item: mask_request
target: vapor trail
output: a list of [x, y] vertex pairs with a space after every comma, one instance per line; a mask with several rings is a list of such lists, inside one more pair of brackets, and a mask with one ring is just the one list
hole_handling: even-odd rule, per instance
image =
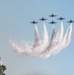
[[64, 48], [68, 46], [70, 44], [72, 31], [72, 23], [71, 23], [67, 30], [67, 31], [62, 42], [62, 48]]
[[40, 45], [39, 34], [37, 26], [35, 24], [35, 37], [33, 47], [32, 45], [32, 50], [36, 50], [34, 49]]
[[50, 50], [51, 50], [53, 46], [54, 48], [55, 42], [55, 37], [56, 33], [55, 35], [55, 29], [53, 24], [52, 31], [52, 32], [49, 44], [44, 50], [44, 51], [40, 53], [40, 57], [44, 58], [48, 58], [51, 54]]
[[38, 46], [35, 50], [38, 52], [34, 54], [37, 54], [35, 55], [39, 57], [39, 54], [43, 51], [44, 51], [47, 46], [48, 46], [49, 42], [48, 32], [44, 21], [43, 23], [43, 30], [42, 39], [40, 45], [41, 46]]
[[55, 38], [56, 36], [55, 28], [53, 24], [52, 29], [52, 34], [51, 35], [49, 44], [52, 45], [53, 45], [56, 40]]
[[29, 56], [32, 57], [30, 56], [38, 57], [47, 58], [52, 55], [54, 54], [58, 54], [61, 50], [69, 45], [71, 39], [72, 29], [72, 22], [70, 25], [67, 30], [66, 34], [65, 35], [63, 39], [63, 35], [64, 30], [63, 26], [63, 22], [61, 22], [60, 28], [56, 36], [54, 24], [52, 27], [52, 33], [50, 38], [50, 42], [49, 43], [48, 32], [45, 24], [43, 21], [43, 34], [41, 42], [39, 39], [39, 34], [36, 24], [35, 27], [35, 38], [33, 44], [31, 43], [32, 44], [26, 43], [23, 45], [16, 42], [12, 40], [10, 40], [10, 43], [14, 51], [19, 55], [25, 56]]
[[11, 45], [13, 49], [18, 55], [22, 55], [23, 51], [21, 48], [21, 46], [16, 42], [12, 40], [9, 40], [9, 42]]
[[42, 44], [47, 44], [49, 42], [48, 39], [49, 41], [48, 32], [44, 21], [43, 24], [43, 31], [42, 40]]
[[36, 55], [38, 51], [38, 49], [34, 50], [31, 49], [32, 45], [33, 44], [27, 44], [26, 42], [26, 44], [22, 46], [23, 45], [19, 44], [16, 42], [12, 40], [9, 41], [12, 47], [16, 54], [17, 52], [17, 55], [24, 56], [36, 56]]
[[54, 51], [54, 55], [58, 54], [63, 48], [65, 48], [70, 44], [72, 31], [72, 23], [71, 23], [67, 30], [67, 31], [63, 39], [62, 40], [61, 44], [57, 50], [56, 51], [55, 53]]
[[45, 49], [44, 53], [43, 51], [41, 55], [43, 58], [47, 58], [51, 55], [55, 54], [60, 47], [61, 46], [61, 42], [63, 38], [63, 30], [64, 32], [63, 27], [63, 23], [61, 22], [60, 28], [56, 36], [54, 25], [53, 24], [51, 39], [50, 37], [49, 47], [48, 45], [47, 49]]
[[61, 43], [61, 42], [63, 38], [64, 29], [63, 26], [63, 22], [61, 22], [60, 28], [58, 33], [57, 34], [56, 38], [57, 42], [57, 43]]
[[61, 48], [61, 44], [63, 39], [63, 35], [64, 31], [63, 22], [61, 21], [60, 29], [59, 30], [56, 36], [56, 42], [57, 40], [56, 44], [56, 48], [53, 52], [52, 55], [56, 55]]
[[[48, 46], [47, 44], [50, 42], [48, 40], [49, 38], [48, 38], [48, 32], [45, 23], [43, 22], [43, 36], [42, 36], [42, 41], [40, 45], [40, 40], [39, 40], [39, 33], [36, 25], [35, 25], [35, 39], [34, 39], [33, 47], [32, 44], [30, 45], [29, 44], [26, 44], [24, 45], [24, 48], [22, 46], [18, 46], [18, 43], [15, 43], [14, 41], [11, 41], [11, 44], [16, 53], [20, 55], [36, 56], [37, 55], [38, 56], [39, 53], [41, 53], [44, 50], [44, 48], [46, 48]], [[32, 48], [31, 48], [32, 47]]]

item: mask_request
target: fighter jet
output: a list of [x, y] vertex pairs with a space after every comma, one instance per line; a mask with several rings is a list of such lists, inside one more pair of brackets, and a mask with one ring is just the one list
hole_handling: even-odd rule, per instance
[[56, 17], [58, 15], [51, 14], [53, 15], [49, 15], [49, 17]]
[[41, 19], [38, 19], [42, 21], [46, 20], [48, 20], [42, 17]]
[[39, 23], [34, 21], [32, 22], [29, 23], [35, 24]]
[[49, 22], [50, 24], [54, 24], [58, 22], [51, 21], [53, 22]]
[[73, 23], [74, 21], [70, 20], [70, 21], [67, 22], [69, 23]]
[[61, 17], [59, 18], [58, 19], [58, 20], [62, 20], [66, 19]]

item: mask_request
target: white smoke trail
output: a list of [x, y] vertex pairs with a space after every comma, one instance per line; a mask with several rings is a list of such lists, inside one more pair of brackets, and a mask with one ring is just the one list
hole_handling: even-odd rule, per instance
[[58, 53], [59, 49], [62, 49], [60, 48], [63, 37], [64, 29], [62, 20], [61, 22], [60, 28], [56, 36], [56, 42], [57, 40], [56, 44], [56, 48], [53, 53], [53, 55], [56, 55]]
[[42, 40], [42, 44], [47, 44], [49, 42], [48, 39], [49, 41], [48, 32], [44, 21], [43, 24], [43, 31]]
[[61, 44], [57, 50], [56, 51], [55, 53], [54, 51], [54, 55], [58, 54], [63, 48], [65, 48], [70, 44], [72, 31], [72, 23], [71, 23], [67, 30], [67, 31], [63, 39], [62, 40]]
[[[24, 48], [22, 48], [22, 46], [18, 46], [18, 43], [15, 43], [14, 41], [11, 41], [11, 44], [16, 53], [20, 55], [29, 55], [29, 56], [36, 56], [37, 54], [41, 53], [47, 45], [48, 44], [48, 32], [47, 32], [47, 29], [45, 23], [44, 23], [44, 29], [43, 29], [43, 40], [42, 40], [42, 44], [41, 45], [39, 40], [39, 33], [38, 32], [37, 26], [35, 25], [35, 40], [34, 41], [33, 47], [32, 44], [30, 45], [29, 44], [26, 44], [24, 45]], [[32, 47], [32, 48], [31, 48]]]
[[47, 46], [48, 46], [49, 42], [48, 32], [44, 21], [43, 22], [43, 33], [41, 42], [40, 46], [35, 49], [38, 50], [37, 54], [36, 54], [39, 58], [39, 54], [43, 51], [44, 51]]
[[50, 43], [48, 47], [45, 51], [46, 52], [43, 52], [41, 56], [44, 58], [48, 58], [51, 54], [52, 55], [56, 54], [57, 50], [60, 48], [61, 42], [63, 38], [63, 30], [64, 32], [63, 27], [63, 23], [61, 22], [60, 28], [58, 33], [57, 34], [56, 38], [55, 35], [55, 29], [53, 24], [52, 36], [51, 34], [51, 36]]
[[62, 21], [60, 27], [59, 32], [58, 32], [56, 37], [57, 43], [61, 43], [61, 42], [63, 38], [64, 29], [63, 28], [63, 23]]
[[40, 45], [39, 34], [37, 26], [35, 24], [35, 37], [33, 47], [32, 45], [32, 50], [36, 50], [34, 49]]
[[52, 45], [54, 45], [56, 40], [56, 34], [54, 24], [52, 27], [52, 32], [49, 44]]
[[[16, 42], [12, 40], [9, 40], [9, 42], [11, 45], [14, 51], [19, 55], [23, 56], [24, 55], [29, 55], [26, 53], [25, 52], [31, 49], [32, 45], [26, 44], [23, 46], [20, 44], [19, 44]], [[30, 55], [30, 50], [29, 53]]]
[[39, 48], [40, 52], [44, 51], [44, 49], [48, 46], [49, 42], [48, 32], [44, 21], [43, 24], [43, 33], [42, 37], [41, 44]]
[[10, 40], [10, 43], [12, 47], [16, 54], [17, 52], [17, 55], [24, 56], [31, 56], [29, 57], [33, 56], [37, 56], [36, 55], [38, 51], [37, 50], [33, 50], [31, 49], [32, 45], [31, 43], [30, 45], [26, 43], [23, 47], [21, 44], [19, 44], [12, 40]]
[[48, 39], [48, 34], [47, 29], [45, 23], [42, 24], [44, 24], [43, 35], [41, 43], [40, 43], [38, 30], [36, 24], [35, 27], [35, 39], [33, 45], [31, 44], [33, 43], [29, 44], [25, 43], [25, 45], [18, 44], [18, 43], [12, 40], [10, 40], [10, 43], [14, 51], [19, 55], [26, 56], [31, 56], [29, 57], [33, 56], [38, 57], [47, 58], [52, 55], [55, 54], [59, 53], [61, 50], [62, 49], [68, 46], [70, 42], [71, 38], [72, 30], [72, 24], [69, 25], [71, 26], [69, 26], [65, 35], [63, 39], [63, 30], [64, 32], [63, 28], [63, 24], [61, 21], [60, 29], [56, 37], [55, 28], [53, 24], [51, 38], [50, 37], [50, 42], [48, 41], [49, 37]]
[[48, 44], [47, 48], [45, 48], [43, 52], [40, 53], [40, 57], [44, 58], [48, 58], [51, 54], [50, 49], [51, 51], [52, 47], [54, 47], [56, 41], [55, 37], [56, 33], [55, 35], [55, 29], [53, 24], [52, 31], [52, 32], [49, 45]]
[[61, 44], [62, 48], [63, 48], [67, 47], [70, 43], [71, 39], [72, 29], [72, 23], [71, 23], [67, 30], [67, 31], [62, 42], [62, 46]]
[[[65, 35], [63, 39], [63, 23], [61, 21], [61, 24], [59, 32], [58, 32], [56, 40], [58, 42], [54, 42], [57, 44], [52, 46], [53, 45], [49, 45], [49, 48], [47, 49], [46, 50], [41, 57], [46, 58], [50, 57], [49, 56], [58, 54], [63, 48], [67, 47], [70, 43], [72, 31], [72, 24], [69, 25], [71, 26], [69, 26]], [[58, 39], [57, 40], [57, 38], [58, 38]], [[51, 42], [51, 44], [52, 44], [52, 43]]]
[[[22, 55], [35, 56], [38, 54], [44, 49], [45, 45], [46, 44], [48, 39], [47, 40], [48, 37], [48, 35], [47, 30], [45, 25], [44, 23], [44, 28], [43, 33], [44, 31], [43, 35], [43, 43], [41, 45], [40, 43], [38, 30], [36, 24], [35, 27], [35, 37], [33, 47], [31, 43], [31, 45], [27, 44], [23, 45], [25, 46], [23, 48], [21, 44], [19, 47], [18, 43], [16, 43], [12, 40], [10, 40], [10, 44], [11, 44], [14, 50], [18, 55]], [[47, 37], [44, 36], [45, 34]], [[46, 38], [46, 42], [45, 40]], [[31, 47], [32, 47], [32, 48], [31, 49]]]

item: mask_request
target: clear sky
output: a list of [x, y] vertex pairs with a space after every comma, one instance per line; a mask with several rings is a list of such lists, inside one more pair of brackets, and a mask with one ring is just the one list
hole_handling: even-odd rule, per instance
[[[2, 61], [7, 67], [6, 75], [22, 75], [36, 73], [51, 75], [74, 75], [74, 43], [74, 33], [72, 33], [72, 40], [69, 46], [61, 51], [58, 55], [54, 56], [49, 57], [51, 58], [45, 59], [37, 58], [21, 57], [17, 56], [13, 51], [10, 45], [9, 44], [8, 40], [11, 38], [12, 38], [17, 41], [32, 41], [34, 37], [34, 26], [28, 22], [32, 22], [30, 21], [35, 20], [39, 22], [38, 26], [37, 24], [41, 37], [42, 29], [42, 23], [37, 19], [41, 19], [39, 18], [44, 17], [48, 19], [46, 22], [46, 25], [50, 35], [52, 26], [47, 23], [50, 21], [52, 21], [52, 18], [49, 18], [48, 15], [53, 14], [51, 13], [58, 15], [59, 18], [61, 16], [66, 18], [66, 20], [64, 22], [64, 26], [65, 32], [69, 24], [66, 23], [66, 21], [72, 19], [74, 20], [74, 0], [0, 0], [0, 57], [2, 57]], [[59, 30], [60, 21], [59, 21], [55, 19], [53, 20], [59, 22], [55, 25], [57, 30], [58, 28]], [[74, 29], [74, 26], [73, 27]]]

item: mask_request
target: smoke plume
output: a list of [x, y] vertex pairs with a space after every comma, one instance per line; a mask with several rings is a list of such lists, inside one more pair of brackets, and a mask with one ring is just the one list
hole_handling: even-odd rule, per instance
[[45, 24], [43, 21], [43, 29], [42, 40], [39, 39], [39, 32], [37, 27], [35, 24], [35, 35], [34, 42], [28, 43], [23, 44], [23, 45], [19, 43], [18, 43], [15, 41], [11, 40], [9, 41], [12, 47], [16, 54], [17, 53], [19, 55], [23, 56], [36, 57], [47, 58], [51, 56], [51, 55], [55, 55], [59, 53], [63, 48], [65, 48], [70, 44], [72, 31], [72, 23], [71, 23], [66, 32], [64, 36], [63, 33], [64, 35], [64, 31], [63, 22], [61, 22], [60, 28], [57, 34], [56, 33], [54, 25], [52, 27], [52, 31], [50, 39], [50, 40], [49, 42], [48, 32]]

